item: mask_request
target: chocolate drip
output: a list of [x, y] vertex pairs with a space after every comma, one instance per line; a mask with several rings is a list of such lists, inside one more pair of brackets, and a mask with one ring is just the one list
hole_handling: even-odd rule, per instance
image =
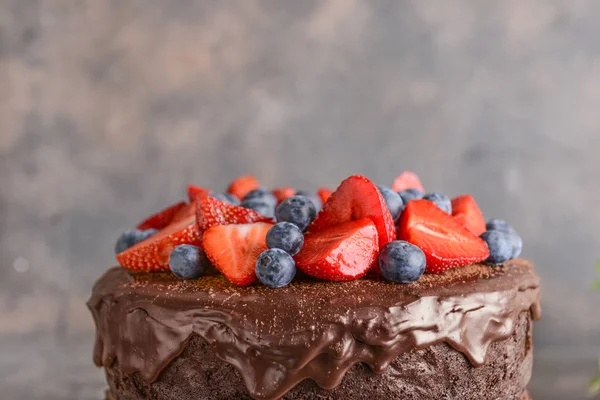
[[502, 273], [485, 279], [477, 279], [481, 273], [491, 273], [490, 267], [474, 266], [458, 269], [447, 275], [425, 276], [414, 284], [402, 285], [367, 279], [343, 283], [300, 280], [285, 288], [275, 290], [262, 287], [237, 288], [229, 284], [220, 276], [203, 277], [198, 281], [181, 281], [168, 274], [148, 274], [134, 275], [121, 268], [112, 268], [98, 281], [88, 304], [96, 320], [97, 331], [94, 359], [98, 366], [108, 366], [118, 358], [120, 369], [127, 373], [139, 372], [149, 382], [156, 380], [163, 369], [182, 352], [192, 335], [198, 335], [212, 347], [219, 358], [237, 368], [243, 377], [249, 393], [256, 399], [277, 399], [302, 380], [311, 378], [324, 389], [338, 386], [349, 367], [360, 362], [366, 363], [379, 374], [401, 353], [430, 346], [443, 341], [465, 355], [475, 367], [484, 364], [488, 346], [494, 341], [506, 339], [513, 333], [515, 322], [522, 311], [530, 310], [534, 319], [539, 319], [539, 279], [525, 260], [514, 260], [503, 267]]

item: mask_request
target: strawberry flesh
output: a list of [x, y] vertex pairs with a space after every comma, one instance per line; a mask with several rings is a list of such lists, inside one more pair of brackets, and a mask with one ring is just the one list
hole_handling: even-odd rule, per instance
[[416, 189], [422, 192], [426, 191], [425, 190], [418, 176], [414, 173], [410, 171], [405, 171], [398, 175], [392, 185], [392, 189], [396, 192], [400, 192], [407, 189]]
[[141, 230], [152, 229], [162, 229], [166, 227], [172, 221], [174, 216], [182, 209], [188, 205], [184, 202], [180, 202], [166, 208], [155, 214], [149, 217], [145, 220], [138, 224], [136, 228]]
[[364, 218], [359, 220], [344, 222], [319, 231], [309, 233], [305, 235], [304, 244], [300, 252], [294, 257], [298, 269], [311, 276], [322, 279], [334, 281], [345, 281], [354, 280], [364, 276], [376, 260], [379, 248], [377, 230], [370, 218]]
[[202, 241], [202, 236], [197, 227], [195, 216], [192, 215], [186, 219], [170, 224], [158, 233], [120, 253], [116, 257], [121, 266], [134, 271], [152, 272], [163, 271], [169, 271], [169, 266], [168, 259], [171, 252], [175, 247], [181, 244], [187, 244], [199, 246]]
[[185, 206], [180, 208], [175, 214], [172, 219], [170, 223], [180, 222], [178, 221], [186, 220], [190, 217], [195, 215], [196, 205], [195, 201], [189, 204], [185, 204]]
[[254, 176], [250, 175], [245, 175], [235, 179], [235, 180], [231, 182], [227, 190], [227, 192], [236, 196], [241, 200], [251, 191], [260, 188], [260, 182]]
[[274, 224], [258, 222], [258, 223], [234, 225], [220, 225], [209, 228], [203, 235], [203, 244], [205, 253], [213, 265], [233, 284], [239, 286], [248, 286], [257, 280], [255, 269], [256, 260], [263, 251], [267, 250], [266, 239], [267, 232]]
[[213, 191], [198, 186], [192, 185], [188, 185], [187, 190], [188, 195], [190, 202], [194, 202], [198, 198], [206, 195], [212, 192]]
[[321, 200], [322, 204], [325, 204], [333, 192], [333, 191], [327, 188], [319, 188], [317, 192], [317, 193]]
[[407, 205], [400, 218], [398, 225], [398, 239], [407, 241], [419, 247], [425, 254], [427, 260], [426, 273], [440, 273], [452, 268], [471, 264], [483, 261], [489, 256], [489, 251], [484, 241], [475, 235], [449, 215], [440, 209], [432, 202], [425, 200], [412, 200]]
[[203, 232], [214, 226], [234, 224], [247, 224], [257, 222], [266, 222], [271, 223], [275, 221], [271, 218], [263, 215], [256, 211], [246, 208], [230, 204], [209, 196], [205, 196], [197, 201], [195, 213], [199, 231]]
[[392, 217], [384, 199], [375, 185], [366, 177], [359, 175], [354, 175], [343, 181], [334, 193], [328, 199], [312, 224], [308, 228], [308, 232], [316, 232], [345, 222], [367, 218], [371, 220], [377, 229], [380, 248], [389, 242], [396, 239], [396, 231]]
[[288, 198], [293, 196], [296, 194], [296, 190], [290, 187], [279, 187], [281, 188], [277, 188], [272, 191], [273, 195], [275, 196], [277, 200], [277, 204], [279, 204]]
[[479, 236], [486, 231], [486, 222], [480, 209], [473, 197], [470, 195], [461, 195], [451, 200], [452, 206], [452, 214], [456, 220], [464, 226], [476, 236]]

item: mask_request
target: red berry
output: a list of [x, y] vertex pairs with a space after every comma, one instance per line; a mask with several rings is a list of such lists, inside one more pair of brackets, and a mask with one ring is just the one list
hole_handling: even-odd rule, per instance
[[245, 224], [257, 222], [274, 222], [272, 218], [264, 216], [256, 211], [246, 208], [230, 204], [209, 196], [205, 196], [197, 201], [195, 213], [199, 231], [203, 232], [213, 226], [235, 224]]
[[282, 202], [288, 198], [293, 196], [296, 194], [296, 190], [290, 187], [279, 187], [281, 188], [277, 188], [272, 191], [277, 200], [277, 204], [281, 203]]
[[396, 192], [400, 192], [407, 189], [416, 189], [422, 192], [425, 191], [423, 186], [418, 176], [414, 173], [410, 171], [405, 171], [397, 176], [392, 185], [392, 189]]
[[434, 203], [427, 200], [412, 200], [407, 205], [400, 218], [398, 225], [398, 239], [407, 241], [422, 249], [427, 259], [426, 273], [440, 273], [452, 268], [471, 264], [483, 261], [489, 256], [489, 251], [484, 241], [472, 233], [466, 228], [455, 220], [452, 216], [439, 209]]
[[333, 192], [333, 191], [327, 188], [319, 188], [317, 192], [321, 200], [322, 204], [325, 204]]
[[250, 175], [246, 175], [237, 178], [231, 182], [227, 190], [227, 192], [236, 196], [241, 200], [251, 191], [260, 188], [260, 183], [254, 176]]
[[377, 230], [370, 218], [365, 218], [358, 220], [345, 222], [314, 232], [309, 233], [305, 235], [304, 244], [301, 250], [294, 258], [299, 269], [308, 275], [322, 279], [334, 281], [345, 281], [358, 279], [366, 274], [369, 269], [376, 261], [379, 248]]
[[184, 202], [180, 202], [166, 208], [155, 214], [149, 217], [145, 220], [137, 225], [137, 229], [143, 230], [150, 229], [162, 229], [168, 225], [172, 221], [174, 216], [182, 209], [188, 205]]
[[198, 197], [201, 197], [206, 195], [212, 192], [213, 191], [198, 186], [192, 185], [188, 185], [187, 190], [188, 195], [190, 202], [194, 202]]
[[479, 236], [486, 231], [486, 222], [479, 207], [471, 195], [461, 195], [451, 200], [452, 206], [452, 214], [456, 220], [472, 232], [475, 236]]
[[195, 215], [196, 204], [197, 203], [193, 202], [191, 203], [186, 205], [178, 210], [173, 217], [170, 223], [173, 223], [188, 219], [190, 217]]

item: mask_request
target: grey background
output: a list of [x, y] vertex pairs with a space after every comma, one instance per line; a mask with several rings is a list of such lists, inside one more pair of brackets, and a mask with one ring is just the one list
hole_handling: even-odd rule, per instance
[[380, 183], [389, 183], [403, 168], [418, 171], [427, 187], [453, 194], [472, 192], [487, 215], [506, 218], [518, 228], [525, 240], [524, 256], [534, 260], [543, 279], [543, 320], [535, 325], [536, 366], [531, 386], [535, 399], [582, 399], [600, 350], [600, 294], [590, 291], [594, 261], [600, 258], [598, 227], [600, 223], [600, 43], [597, 39], [600, 3], [593, 0], [564, 1], [516, 0], [498, 2], [372, 1], [345, 0], [313, 1], [85, 1], [0, 0], [0, 386], [3, 399], [99, 399], [104, 386], [102, 372], [91, 365], [93, 323], [84, 305], [94, 280], [114, 261], [112, 251], [117, 234], [149, 213], [184, 196], [185, 184], [196, 183], [219, 190], [239, 173], [256, 173], [268, 187], [287, 184], [300, 188], [335, 185], [348, 174], [363, 173]]

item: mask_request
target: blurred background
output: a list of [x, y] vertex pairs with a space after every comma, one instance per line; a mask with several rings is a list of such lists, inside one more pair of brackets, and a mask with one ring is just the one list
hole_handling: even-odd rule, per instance
[[404, 168], [418, 172], [427, 188], [452, 194], [472, 193], [488, 217], [502, 217], [513, 223], [525, 239], [524, 256], [533, 260], [543, 280], [543, 320], [535, 324], [535, 371], [530, 387], [535, 399], [584, 399], [588, 380], [595, 374], [600, 350], [600, 294], [591, 291], [595, 261], [600, 258], [598, 227], [600, 222], [600, 43], [597, 39], [600, 1], [512, 0], [491, 3], [468, 0], [445, 3], [427, 0], [366, 2], [355, 0], [303, 1], [232, 0], [118, 1], [2, 0], [0, 4], [0, 380], [3, 399], [102, 399], [104, 374], [92, 365], [93, 323], [85, 305], [93, 283], [114, 262], [113, 247], [118, 234], [152, 212], [185, 196], [185, 184], [194, 183], [221, 191], [238, 174], [253, 173], [267, 186], [289, 185], [298, 188], [334, 187], [349, 174], [362, 173], [386, 185]]

